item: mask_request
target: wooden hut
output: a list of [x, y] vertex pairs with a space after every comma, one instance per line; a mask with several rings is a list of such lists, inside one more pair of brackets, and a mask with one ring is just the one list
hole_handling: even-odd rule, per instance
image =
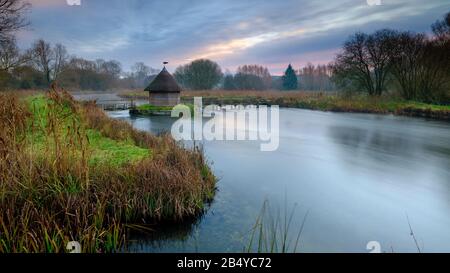
[[149, 104], [156, 106], [174, 106], [180, 103], [180, 98], [181, 88], [171, 74], [167, 71], [165, 66], [160, 73], [159, 73], [145, 90], [149, 92]]

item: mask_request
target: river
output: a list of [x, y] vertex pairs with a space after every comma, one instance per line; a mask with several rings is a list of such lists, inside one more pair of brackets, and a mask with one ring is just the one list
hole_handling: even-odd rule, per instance
[[[368, 252], [366, 246], [369, 241], [378, 241], [384, 252], [417, 252], [417, 244], [423, 252], [450, 252], [450, 123], [422, 119], [384, 115], [321, 112], [297, 109], [280, 109], [280, 141], [278, 150], [271, 152], [260, 152], [260, 143], [253, 141], [215, 141], [203, 143], [205, 153], [219, 179], [218, 190], [213, 202], [203, 216], [196, 221], [160, 228], [151, 236], [131, 242], [130, 251], [143, 252], [241, 252], [247, 244], [249, 235], [263, 204], [266, 199], [274, 211], [294, 208], [297, 203], [291, 228], [294, 234], [307, 214], [298, 249], [302, 252]], [[167, 117], [130, 117], [127, 111], [108, 112], [110, 116], [130, 122], [135, 128], [155, 133], [169, 130], [174, 120]], [[417, 243], [411, 235], [411, 228]]]

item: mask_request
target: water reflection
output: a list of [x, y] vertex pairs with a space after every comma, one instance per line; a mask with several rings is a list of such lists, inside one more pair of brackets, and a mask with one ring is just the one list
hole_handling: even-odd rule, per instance
[[333, 138], [335, 142], [339, 144], [338, 147], [342, 147], [344, 146], [352, 148], [356, 152], [363, 150], [369, 151], [364, 156], [371, 156], [376, 158], [380, 154], [387, 154], [399, 156], [407, 156], [416, 153], [417, 145], [418, 144], [411, 140], [410, 136], [399, 134], [394, 135], [379, 131], [354, 127], [349, 127], [329, 126], [329, 135]]
[[126, 252], [143, 252], [149, 249], [158, 249], [168, 244], [175, 243], [179, 248], [183, 249], [192, 235], [194, 230], [197, 228], [204, 214], [197, 215], [199, 216], [186, 218], [181, 221], [168, 221], [161, 223], [148, 224], [143, 228], [139, 228], [129, 229], [129, 235], [128, 233], [129, 243]]

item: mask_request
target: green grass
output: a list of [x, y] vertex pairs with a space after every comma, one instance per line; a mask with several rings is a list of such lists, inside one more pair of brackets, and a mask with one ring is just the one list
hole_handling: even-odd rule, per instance
[[[167, 112], [172, 111], [173, 107], [171, 106], [156, 106], [148, 104], [144, 104], [137, 107], [136, 106], [135, 112], [137, 112], [141, 115], [153, 115], [158, 112], [163, 111]], [[191, 103], [184, 103], [186, 104], [181, 104], [186, 106], [190, 108], [191, 116], [195, 115], [194, 114], [194, 105]]]
[[137, 146], [130, 140], [124, 141], [116, 141], [102, 136], [99, 131], [92, 130], [88, 130], [87, 134], [89, 139], [89, 143], [93, 153], [91, 156], [90, 164], [104, 164], [121, 165], [127, 163], [133, 163], [143, 159], [147, 157], [151, 156], [151, 151]]
[[171, 106], [156, 106], [148, 104], [144, 104], [139, 106], [135, 109], [142, 111], [171, 111], [173, 107]]
[[[117, 166], [129, 163], [134, 163], [147, 157], [151, 156], [151, 150], [136, 146], [134, 142], [129, 138], [122, 141], [115, 140], [105, 137], [98, 131], [89, 128], [86, 132], [88, 140], [91, 155], [89, 163], [92, 165], [100, 164], [104, 165], [108, 164], [113, 166]], [[27, 97], [28, 106], [33, 116], [33, 121], [38, 129], [33, 132], [29, 131], [27, 136], [31, 145], [33, 145], [35, 154], [38, 151], [44, 153], [49, 146], [46, 142], [45, 133], [41, 128], [46, 128], [49, 111], [49, 107], [53, 102], [42, 95]], [[66, 118], [71, 115], [71, 110], [69, 106], [64, 105], [59, 113], [64, 123], [63, 126], [66, 134], [69, 127], [74, 125], [70, 124], [74, 122], [82, 122], [75, 116], [71, 119]]]
[[421, 109], [430, 109], [436, 111], [450, 111], [450, 105], [442, 105], [430, 104], [412, 101], [408, 101], [410, 102], [403, 102], [402, 105], [404, 107], [409, 107]]

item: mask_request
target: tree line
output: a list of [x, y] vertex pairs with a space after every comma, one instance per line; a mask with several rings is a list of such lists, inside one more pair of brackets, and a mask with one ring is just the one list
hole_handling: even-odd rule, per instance
[[141, 62], [137, 63], [131, 67], [131, 72], [124, 72], [121, 63], [115, 60], [105, 60], [101, 59], [93, 60], [87, 60], [83, 58], [75, 56], [70, 56], [65, 46], [61, 44], [52, 45], [44, 40], [41, 39], [34, 42], [30, 49], [23, 51], [19, 50], [15, 39], [11, 37], [0, 42], [0, 86], [6, 89], [32, 89], [47, 88], [51, 83], [55, 81], [61, 86], [72, 89], [89, 90], [102, 90], [122, 88], [144, 88], [152, 78], [159, 71], [148, 66]]
[[[174, 76], [184, 89], [201, 90], [217, 88], [228, 90], [307, 90], [318, 91], [337, 90], [366, 93], [371, 96], [378, 96], [390, 92], [397, 92], [403, 99], [437, 103], [450, 103], [450, 12], [431, 26], [432, 35], [421, 33], [383, 29], [370, 34], [359, 32], [349, 37], [333, 61], [326, 65], [314, 65], [310, 63], [296, 71], [290, 63], [282, 76], [272, 76], [266, 67], [259, 65], [245, 65], [238, 67], [235, 75], [228, 72], [224, 73], [216, 62], [205, 59], [195, 60], [188, 64], [177, 67]], [[13, 33], [29, 24], [23, 17], [30, 6], [21, 0], [0, 0], [0, 88], [45, 88], [54, 81], [67, 88], [76, 89], [103, 90], [115, 88], [144, 88], [155, 76], [159, 71], [139, 62], [131, 67], [131, 72], [124, 72], [119, 61], [111, 60], [89, 60], [69, 55], [65, 46], [61, 44], [52, 45], [42, 39], [35, 41], [28, 50], [21, 51], [18, 47]]]
[[303, 68], [296, 70], [289, 64], [283, 76], [275, 76], [271, 75], [267, 67], [255, 64], [249, 65], [243, 65], [238, 67], [235, 74], [229, 72], [223, 73], [221, 68], [216, 62], [206, 59], [195, 60], [188, 64], [180, 66], [176, 69], [174, 75], [176, 79], [185, 89], [198, 90], [218, 89], [231, 90], [316, 90], [325, 91], [334, 90], [335, 86], [331, 80], [331, 69], [329, 65], [317, 65], [309, 64]]

